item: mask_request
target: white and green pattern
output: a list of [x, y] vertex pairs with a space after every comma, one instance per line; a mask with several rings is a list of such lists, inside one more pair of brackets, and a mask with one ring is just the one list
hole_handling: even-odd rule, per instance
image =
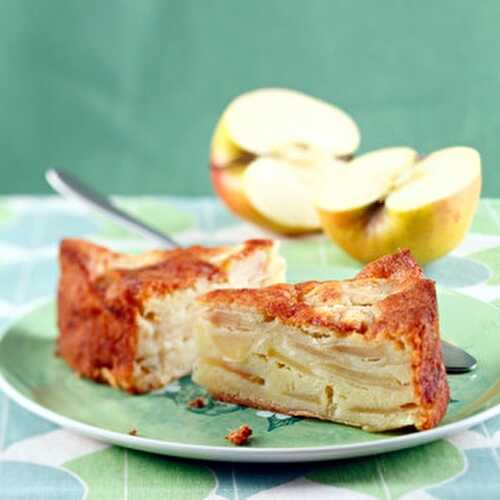
[[[412, 449], [374, 457], [318, 464], [257, 465], [191, 461], [161, 457], [105, 445], [70, 433], [29, 413], [0, 393], [0, 498], [110, 498], [226, 499], [383, 498], [498, 498], [500, 494], [500, 417], [446, 440]], [[56, 198], [11, 198], [0, 199], [0, 328], [53, 296], [57, 275], [56, 259], [58, 239], [68, 236], [85, 236], [122, 250], [143, 250], [151, 245]], [[453, 254], [429, 266], [425, 271], [440, 284], [476, 299], [500, 306], [500, 201], [483, 199], [471, 232]], [[231, 217], [214, 199], [173, 199], [135, 198], [119, 200], [125, 207], [176, 236], [183, 244], [196, 243], [212, 244], [229, 243], [264, 233]], [[311, 278], [351, 276], [359, 266], [329, 243], [322, 235], [283, 241], [283, 252], [293, 267], [291, 280], [300, 278], [306, 268]], [[254, 412], [257, 426], [275, 439], [304, 425], [297, 420], [266, 412]], [[199, 390], [184, 378], [159, 396], [179, 408]], [[242, 410], [238, 407], [211, 402], [205, 410], [217, 419], [228, 418]], [[489, 319], [476, 317], [477, 335]]]

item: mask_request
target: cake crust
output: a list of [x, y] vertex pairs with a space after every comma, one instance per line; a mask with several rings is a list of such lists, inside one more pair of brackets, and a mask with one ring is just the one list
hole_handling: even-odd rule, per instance
[[200, 281], [214, 286], [227, 283], [234, 266], [261, 251], [269, 254], [276, 244], [270, 240], [250, 240], [237, 247], [223, 247], [209, 248], [198, 246], [183, 249], [151, 251], [141, 255], [127, 255], [113, 252], [103, 247], [78, 239], [66, 239], [61, 242], [59, 255], [60, 275], [58, 290], [58, 320], [59, 334], [56, 351], [78, 374], [96, 381], [105, 382], [133, 393], [143, 392], [154, 387], [145, 388], [140, 385], [134, 372], [134, 362], [137, 358], [139, 341], [138, 316], [143, 313], [144, 304], [151, 297], [167, 297], [179, 291], [194, 288]]
[[[407, 249], [368, 264], [353, 280], [321, 282], [314, 281], [298, 284], [280, 284], [257, 290], [216, 290], [197, 299], [205, 311], [209, 321], [215, 328], [231, 310], [248, 311], [258, 315], [258, 320], [264, 324], [274, 322], [302, 332], [314, 338], [348, 338], [352, 335], [359, 336], [370, 342], [388, 342], [397, 350], [411, 352], [411, 375], [417, 413], [414, 424], [417, 429], [428, 429], [435, 426], [445, 414], [449, 399], [449, 390], [441, 353], [437, 301], [434, 281], [425, 278], [421, 269]], [[298, 415], [322, 417], [309, 411], [294, 411], [280, 405], [267, 402], [253, 402], [247, 398], [241, 398], [221, 387], [213, 391], [215, 396], [226, 401]]]

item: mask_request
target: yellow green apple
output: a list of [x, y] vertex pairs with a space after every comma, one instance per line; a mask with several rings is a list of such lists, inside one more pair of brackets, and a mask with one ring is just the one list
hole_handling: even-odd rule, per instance
[[367, 262], [401, 248], [409, 248], [420, 263], [424, 264], [448, 253], [460, 243], [468, 230], [477, 207], [481, 188], [481, 162], [479, 153], [470, 147], [449, 147], [435, 152], [418, 160], [416, 152], [408, 148], [390, 148], [372, 152], [354, 159], [349, 165], [339, 168], [325, 176], [322, 188], [315, 201], [323, 229], [330, 238], [350, 255], [360, 261]]

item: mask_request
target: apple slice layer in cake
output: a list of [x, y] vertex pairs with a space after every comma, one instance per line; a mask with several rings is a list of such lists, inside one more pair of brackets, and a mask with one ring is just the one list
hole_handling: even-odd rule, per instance
[[358, 426], [370, 431], [381, 431], [410, 426], [423, 430], [435, 426], [445, 414], [449, 398], [449, 390], [441, 354], [437, 302], [434, 282], [426, 278], [408, 251], [402, 251], [373, 262], [365, 267], [354, 279], [344, 281], [308, 282], [296, 285], [280, 284], [260, 289], [221, 290], [213, 291], [199, 298], [197, 338], [198, 354], [192, 379], [220, 400], [293, 415], [313, 417]]

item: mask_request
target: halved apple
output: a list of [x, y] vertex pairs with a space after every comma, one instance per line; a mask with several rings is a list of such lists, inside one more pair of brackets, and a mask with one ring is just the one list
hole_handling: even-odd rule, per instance
[[481, 186], [481, 164], [479, 152], [469, 147], [452, 147], [432, 153], [418, 161], [416, 152], [408, 148], [390, 148], [369, 153], [353, 160], [347, 167], [339, 168], [325, 177], [322, 190], [315, 202], [323, 228], [330, 238], [350, 255], [360, 261], [367, 262], [403, 247], [410, 248], [417, 260], [422, 264], [438, 258], [449, 252], [459, 244], [469, 228], [478, 203]]
[[338, 108], [302, 93], [285, 89], [260, 89], [242, 95], [229, 104], [215, 130], [212, 142], [210, 158], [214, 188], [230, 209], [239, 216], [272, 230], [286, 234], [295, 234], [320, 230], [320, 221], [312, 202], [326, 170], [334, 168], [340, 159], [350, 157], [358, 147], [360, 139], [358, 128], [352, 119]]

